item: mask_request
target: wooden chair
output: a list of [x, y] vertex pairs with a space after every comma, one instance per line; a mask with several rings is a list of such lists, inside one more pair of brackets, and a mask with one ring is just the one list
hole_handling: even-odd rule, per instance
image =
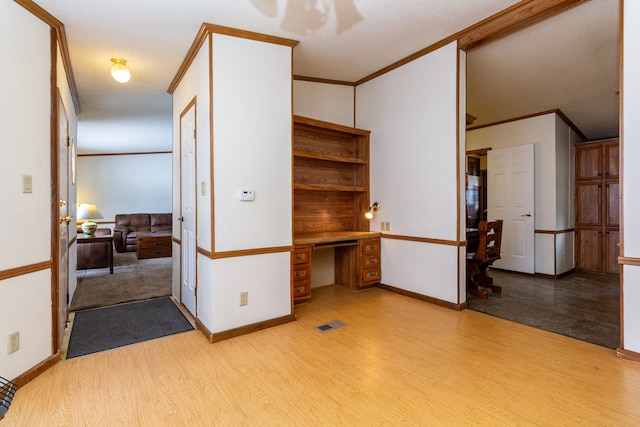
[[480, 221], [478, 228], [478, 237], [479, 243], [476, 252], [467, 254], [467, 290], [473, 294], [483, 298], [487, 298], [487, 291], [479, 288], [489, 288], [495, 293], [501, 293], [501, 287], [493, 284], [493, 279], [486, 274], [486, 270], [492, 263], [500, 258], [500, 254], [503, 220], [497, 220], [492, 222]]

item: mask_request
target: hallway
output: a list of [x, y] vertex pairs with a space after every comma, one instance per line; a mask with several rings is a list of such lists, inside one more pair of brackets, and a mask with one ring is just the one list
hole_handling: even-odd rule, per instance
[[543, 278], [491, 269], [489, 275], [494, 278], [494, 283], [502, 287], [502, 294], [491, 294], [484, 300], [472, 295], [468, 297], [468, 308], [498, 317], [599, 345], [614, 349], [619, 346], [620, 326], [620, 291], [619, 276], [611, 275], [602, 275], [577, 272], [557, 280]]

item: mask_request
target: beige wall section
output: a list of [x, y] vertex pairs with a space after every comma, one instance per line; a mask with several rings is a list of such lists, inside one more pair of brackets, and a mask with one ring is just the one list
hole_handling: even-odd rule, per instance
[[[640, 55], [640, 28], [637, 24], [640, 20], [640, 2], [627, 0], [624, 4], [623, 68], [623, 126], [622, 141], [623, 147], [622, 156], [623, 226], [622, 230], [623, 248], [621, 256], [640, 259], [640, 220], [640, 198], [638, 194], [638, 183], [640, 183], [640, 143], [640, 120]], [[622, 310], [624, 315], [622, 324], [624, 333], [623, 349], [629, 350], [640, 353], [640, 289], [640, 266], [634, 265], [623, 265], [623, 299]]]
[[[473, 150], [488, 148], [497, 149], [528, 144], [534, 144], [535, 229], [546, 231], [562, 230], [573, 226], [572, 211], [572, 151], [571, 145], [574, 141], [575, 135], [566, 123], [559, 119], [555, 113], [547, 114], [468, 131], [466, 137], [466, 150]], [[556, 254], [554, 258], [554, 234], [535, 233], [535, 272], [543, 274], [560, 274], [573, 268], [574, 264], [573, 249], [573, 239], [560, 239], [560, 246], [556, 240]]]
[[[50, 159], [51, 137], [50, 127], [51, 97], [51, 42], [50, 27], [13, 1], [0, 2], [0, 26], [9, 37], [0, 37], [0, 51], [20, 66], [16, 68], [4, 68], [0, 80], [0, 91], [2, 142], [0, 149], [3, 208], [0, 212], [0, 221], [8, 225], [3, 232], [3, 242], [15, 242], [11, 245], [3, 244], [0, 254], [0, 271], [48, 262], [51, 258], [51, 173]], [[50, 268], [0, 281], [0, 349], [0, 376], [12, 379], [24, 373], [51, 356], [52, 327], [51, 272]], [[65, 77], [58, 79], [63, 100], [68, 111], [71, 135], [75, 138], [75, 110], [70, 98]], [[20, 350], [8, 356], [5, 345], [8, 335], [20, 331]], [[32, 193], [22, 193], [22, 175], [29, 175], [32, 179]], [[64, 69], [58, 69], [59, 76], [64, 74]]]
[[[371, 222], [371, 230], [380, 231], [380, 221], [390, 221], [390, 234], [421, 238], [455, 241], [458, 236], [459, 210], [457, 164], [460, 154], [457, 150], [458, 117], [458, 81], [457, 77], [458, 51], [456, 43], [452, 43], [357, 87], [357, 103], [356, 122], [359, 127], [371, 130], [371, 201], [378, 201], [382, 207]], [[388, 239], [382, 239], [382, 283], [454, 303], [458, 303], [459, 283], [459, 252], [457, 246]]]
[[[149, 154], [90, 156], [79, 157], [77, 161], [78, 203], [94, 203], [103, 215], [104, 219], [96, 221], [113, 222], [116, 214], [141, 213], [167, 213], [172, 211], [172, 189], [171, 182], [172, 170], [172, 153], [157, 153]], [[113, 224], [109, 224], [101, 227], [113, 227]]]
[[293, 81], [294, 106], [294, 114], [343, 125], [348, 126], [354, 126], [354, 96], [355, 88], [352, 86], [295, 80]]

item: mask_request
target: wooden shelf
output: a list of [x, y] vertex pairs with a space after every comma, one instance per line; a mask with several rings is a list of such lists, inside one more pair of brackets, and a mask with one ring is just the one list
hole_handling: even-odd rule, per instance
[[338, 162], [356, 164], [367, 164], [367, 161], [359, 158], [347, 157], [343, 157], [335, 155], [324, 155], [312, 153], [301, 151], [294, 151], [293, 153], [294, 157], [321, 160], [334, 162]]
[[327, 191], [350, 192], [366, 192], [369, 190], [365, 187], [346, 186], [336, 185], [310, 184], [294, 184], [294, 189], [297, 190], [322, 191]]

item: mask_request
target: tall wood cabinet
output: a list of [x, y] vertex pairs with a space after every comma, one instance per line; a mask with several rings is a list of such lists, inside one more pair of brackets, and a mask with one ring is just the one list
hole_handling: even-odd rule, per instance
[[618, 138], [576, 145], [576, 266], [578, 270], [601, 273], [619, 274], [618, 256], [619, 256], [619, 146]]
[[369, 221], [363, 216], [369, 207], [369, 131], [298, 116], [294, 116], [293, 145], [293, 184], [294, 202], [293, 215], [294, 249], [292, 256], [292, 290], [294, 302], [305, 301], [310, 298], [311, 288], [310, 282], [311, 256], [314, 248], [333, 247], [335, 254], [335, 283], [355, 290], [374, 285], [380, 281], [380, 233], [369, 233]]

